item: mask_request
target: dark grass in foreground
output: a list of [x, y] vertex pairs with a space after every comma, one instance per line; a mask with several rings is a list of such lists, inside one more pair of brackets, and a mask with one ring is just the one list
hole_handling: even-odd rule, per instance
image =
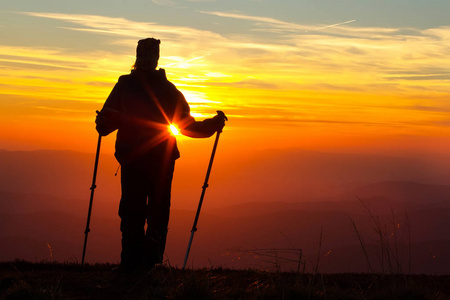
[[110, 272], [115, 265], [105, 264], [86, 265], [83, 272], [78, 264], [43, 263], [33, 263], [21, 261], [0, 262], [0, 299], [367, 299], [450, 299], [450, 276], [404, 275], [348, 274], [309, 274], [269, 272], [254, 270], [205, 269], [185, 270], [159, 265], [149, 272], [129, 275]]

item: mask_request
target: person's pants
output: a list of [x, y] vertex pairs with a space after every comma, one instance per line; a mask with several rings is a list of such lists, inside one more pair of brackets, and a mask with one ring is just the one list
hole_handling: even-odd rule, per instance
[[[154, 264], [162, 262], [164, 253], [168, 228], [170, 209], [171, 187], [174, 169], [174, 160], [168, 163], [158, 162], [147, 162], [144, 164], [128, 164], [121, 167], [121, 175], [122, 195], [119, 208], [119, 215], [121, 219], [122, 244], [121, 261], [122, 266], [130, 268], [136, 268], [140, 266], [153, 266]], [[144, 228], [147, 221], [147, 229]]]

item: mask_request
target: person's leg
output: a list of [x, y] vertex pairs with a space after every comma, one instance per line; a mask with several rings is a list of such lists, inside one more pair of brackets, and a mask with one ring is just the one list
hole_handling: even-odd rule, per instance
[[147, 222], [146, 241], [147, 263], [151, 265], [154, 264], [162, 263], [165, 249], [168, 227], [170, 211], [171, 195], [171, 187], [174, 169], [174, 161], [157, 169], [153, 169], [159, 171], [152, 175], [157, 177], [153, 181], [152, 190], [149, 195], [147, 211]]
[[132, 165], [123, 165], [121, 171], [122, 198], [120, 202], [119, 213], [121, 220], [120, 228], [122, 233], [121, 267], [127, 270], [132, 271], [136, 269], [141, 265], [144, 252], [145, 238], [144, 226], [145, 226], [147, 194], [146, 181], [145, 175]]

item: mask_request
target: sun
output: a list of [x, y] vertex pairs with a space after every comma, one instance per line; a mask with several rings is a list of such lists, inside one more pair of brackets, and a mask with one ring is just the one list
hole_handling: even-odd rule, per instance
[[169, 130], [172, 135], [175, 136], [179, 135], [180, 134], [179, 130], [174, 124], [170, 124], [169, 126]]

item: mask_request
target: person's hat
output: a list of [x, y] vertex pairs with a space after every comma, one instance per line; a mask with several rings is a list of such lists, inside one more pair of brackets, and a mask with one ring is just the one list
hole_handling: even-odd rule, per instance
[[160, 48], [159, 50], [160, 40], [152, 38], [147, 38], [145, 39], [139, 40], [138, 43], [136, 50], [136, 57], [148, 55], [154, 56], [159, 58]]

